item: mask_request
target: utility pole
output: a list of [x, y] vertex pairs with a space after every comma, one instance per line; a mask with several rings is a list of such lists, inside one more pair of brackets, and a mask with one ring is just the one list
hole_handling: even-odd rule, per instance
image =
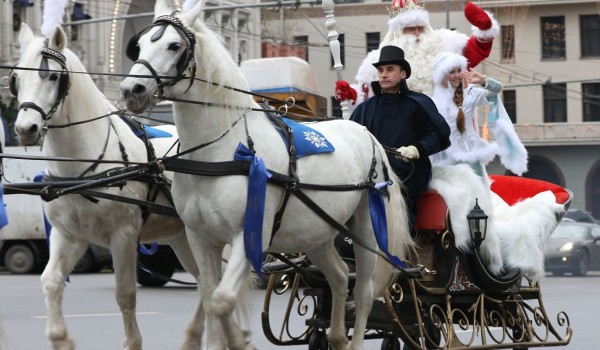
[[445, 2], [446, 20], [446, 29], [450, 29], [450, 6], [449, 1], [451, 0], [446, 0]]

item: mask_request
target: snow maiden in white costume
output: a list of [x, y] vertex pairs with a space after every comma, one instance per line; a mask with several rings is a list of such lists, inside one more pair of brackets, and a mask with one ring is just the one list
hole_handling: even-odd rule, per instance
[[[432, 70], [433, 60], [439, 52], [447, 51], [464, 55], [470, 63], [470, 67], [474, 67], [489, 56], [494, 38], [498, 33], [500, 28], [498, 23], [489, 12], [484, 11], [473, 3], [467, 2], [464, 9], [465, 16], [472, 25], [472, 36], [446, 29], [433, 29], [429, 23], [429, 13], [420, 5], [418, 0], [393, 0], [387, 9], [391, 18], [388, 22], [389, 30], [380, 44], [380, 48], [389, 45], [394, 45], [403, 49], [405, 53], [405, 59], [411, 64], [412, 74], [407, 83], [410, 90], [424, 93], [431, 96], [433, 86], [432, 81]], [[345, 100], [350, 99], [354, 101], [353, 105], [360, 103], [373, 95], [370, 82], [378, 80], [377, 70], [372, 66], [379, 56], [379, 50], [372, 50], [360, 66], [356, 76], [356, 83], [350, 87], [346, 81], [336, 81], [336, 95], [339, 100]], [[405, 32], [405, 28], [419, 27], [424, 32], [417, 34]]]
[[[433, 66], [434, 89], [432, 98], [451, 128], [451, 145], [445, 152], [432, 155], [433, 177], [430, 187], [436, 190], [444, 199], [449, 209], [457, 248], [464, 251], [470, 250], [471, 241], [466, 216], [478, 198], [479, 206], [488, 214], [488, 235], [480, 248], [488, 269], [493, 273], [500, 274], [504, 268], [520, 268], [523, 274], [533, 281], [538, 281], [544, 273], [544, 247], [546, 240], [557, 224], [556, 218], [565, 208], [551, 190], [552, 186], [527, 193], [535, 180], [512, 177], [497, 177], [508, 184], [491, 184], [484, 167], [498, 155], [506, 168], [519, 175], [527, 170], [527, 152], [518, 137], [498, 95], [502, 87], [501, 83], [490, 78], [485, 78], [485, 86], [469, 84], [460, 95], [462, 75], [471, 76], [473, 83], [482, 83], [484, 79], [478, 72], [458, 75], [458, 71], [466, 72], [467, 62], [464, 56], [444, 51], [435, 58]], [[488, 142], [481, 138], [478, 132], [476, 107], [489, 104], [488, 124], [496, 142]], [[464, 123], [459, 122], [459, 105], [464, 115]], [[512, 199], [506, 199], [508, 191]], [[498, 191], [499, 195], [491, 190]]]
[[[450, 165], [462, 163], [468, 163], [477, 174], [487, 181], [487, 173], [484, 167], [498, 155], [503, 165], [508, 169], [519, 176], [527, 170], [527, 152], [517, 135], [510, 119], [498, 95], [502, 88], [502, 83], [489, 77], [485, 78], [485, 85], [473, 84], [464, 87], [462, 78], [465, 74], [480, 78], [480, 74], [467, 71], [467, 61], [464, 56], [448, 52], [442, 52], [436, 56], [433, 65], [433, 79], [434, 85], [432, 97], [440, 113], [446, 120], [451, 130], [451, 146], [447, 149], [432, 156], [431, 160], [433, 165]], [[489, 104], [488, 122], [493, 138], [498, 141], [488, 142], [480, 137], [479, 132], [477, 113], [477, 108]]]

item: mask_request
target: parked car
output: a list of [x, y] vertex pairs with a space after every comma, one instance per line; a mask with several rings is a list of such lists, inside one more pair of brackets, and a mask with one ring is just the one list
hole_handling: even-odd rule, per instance
[[569, 272], [576, 276], [585, 276], [589, 270], [600, 270], [600, 225], [593, 223], [574, 222], [570, 221], [564, 221], [559, 224], [556, 229], [551, 235], [547, 244], [545, 260], [545, 270], [555, 275], [562, 275], [567, 272]]
[[595, 223], [599, 223], [599, 221], [593, 217], [590, 213], [577, 209], [569, 209], [565, 214], [564, 218], [571, 219], [574, 221], [579, 222]]

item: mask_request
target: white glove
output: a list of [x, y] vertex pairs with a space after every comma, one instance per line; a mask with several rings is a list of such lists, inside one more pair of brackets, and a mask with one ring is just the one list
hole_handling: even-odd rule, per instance
[[402, 157], [396, 156], [397, 159], [400, 159], [405, 161], [408, 162], [408, 160], [417, 159], [419, 159], [419, 153], [416, 147], [411, 145], [412, 146], [405, 146], [401, 147], [396, 150], [398, 152], [402, 155]]

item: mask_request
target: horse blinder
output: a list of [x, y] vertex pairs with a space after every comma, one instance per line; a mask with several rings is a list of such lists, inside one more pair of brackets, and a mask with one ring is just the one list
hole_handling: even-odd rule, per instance
[[[126, 49], [126, 56], [131, 60], [135, 62], [139, 59], [140, 48], [138, 43], [141, 36], [151, 28], [154, 26], [160, 25], [161, 26], [157, 32], [152, 35], [151, 41], [159, 40], [163, 35], [168, 25], [173, 25], [176, 29], [178, 31], [189, 40], [189, 35], [187, 34], [180, 28], [172, 22], [162, 20], [155, 23], [151, 26], [143, 30], [138, 34], [134, 34], [129, 40]], [[190, 41], [190, 46], [183, 52], [177, 62], [176, 67], [179, 76], [184, 71], [189, 60], [191, 48], [190, 48], [194, 43]]]
[[139, 57], [140, 49], [138, 43], [140, 36], [139, 34], [134, 34], [129, 40], [126, 49], [126, 56], [131, 60], [135, 62]]
[[12, 95], [13, 95], [16, 97], [18, 97], [17, 77], [17, 73], [16, 73], [13, 71], [11, 71], [9, 75], [9, 89]]

